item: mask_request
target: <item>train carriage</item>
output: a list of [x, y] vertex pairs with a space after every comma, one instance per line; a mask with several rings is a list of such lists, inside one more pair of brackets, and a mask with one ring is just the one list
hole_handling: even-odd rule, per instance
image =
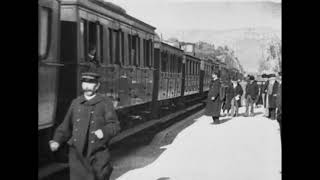
[[58, 0], [38, 0], [38, 40], [39, 38], [38, 47], [38, 83], [39, 81], [38, 90], [38, 130], [39, 165], [45, 164], [53, 158], [50, 154], [50, 151], [48, 145], [48, 141], [51, 137], [52, 133], [52, 128], [55, 123], [57, 104], [57, 94], [58, 86], [59, 70], [61, 66], [60, 62], [59, 47], [59, 28], [60, 4]]
[[183, 96], [192, 95], [198, 93], [199, 93], [200, 87], [200, 83], [199, 85], [200, 79], [200, 66], [201, 60], [198, 58], [194, 56], [187, 54], [185, 54], [185, 74], [183, 75], [185, 78], [185, 84]]
[[[172, 112], [187, 105], [191, 105], [204, 99], [209, 89], [213, 70], [220, 72], [223, 83], [231, 77], [244, 77], [235, 69], [228, 69], [226, 64], [217, 60], [201, 59], [195, 56], [194, 49], [194, 44], [190, 43], [184, 49], [162, 42], [155, 34], [155, 27], [145, 23], [127, 14], [125, 10], [118, 6], [101, 0], [38, 0], [39, 24], [39, 64], [38, 68], [39, 92], [39, 117], [38, 122], [39, 136], [39, 166], [61, 157], [65, 160], [66, 150], [63, 146], [54, 156], [49, 150], [48, 143], [56, 126], [61, 123], [72, 100], [81, 94], [80, 76], [83, 71], [94, 70], [101, 74], [101, 82], [100, 93], [113, 99], [123, 131], [163, 115], [162, 108], [167, 108]], [[191, 49], [192, 53], [186, 51]]]
[[[154, 64], [153, 57], [153, 41], [155, 28], [127, 14], [122, 8], [111, 3], [104, 2], [99, 0], [61, 0], [61, 58], [64, 65], [61, 75], [60, 82], [61, 86], [60, 107], [61, 110], [58, 114], [59, 120], [63, 117], [68, 106], [72, 99], [81, 94], [80, 73], [87, 71], [93, 66], [90, 62], [89, 54], [94, 54], [95, 70], [101, 74], [101, 83], [100, 93], [111, 98], [113, 101], [119, 114], [126, 114], [130, 111], [134, 111], [137, 106], [148, 106], [152, 101]], [[126, 122], [121, 122], [123, 127], [127, 127]]]
[[169, 44], [160, 41], [160, 38], [155, 44], [154, 48], [155, 72], [154, 78], [155, 85], [154, 92], [154, 104], [153, 108], [154, 112], [154, 116], [157, 117], [158, 110], [162, 107], [167, 108], [172, 105], [176, 106], [182, 94], [182, 88], [183, 84], [182, 83], [183, 51], [180, 49]]
[[202, 90], [200, 91], [204, 92], [208, 92], [210, 88], [210, 84], [212, 76], [212, 73], [214, 68], [214, 64], [212, 60], [210, 59], [205, 59], [207, 60], [202, 60], [201, 63], [201, 69], [203, 73], [201, 80], [202, 79], [204, 80], [200, 81], [201, 84], [201, 81], [203, 85], [202, 86]]

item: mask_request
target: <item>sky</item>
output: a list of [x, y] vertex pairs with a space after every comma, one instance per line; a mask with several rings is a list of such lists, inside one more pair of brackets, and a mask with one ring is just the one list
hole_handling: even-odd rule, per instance
[[[177, 34], [176, 32], [181, 32], [193, 30], [214, 31], [228, 31], [233, 29], [254, 28], [270, 28], [280, 32], [281, 30], [281, 0], [199, 0], [109, 0], [125, 9], [128, 14], [138, 19], [155, 27], [157, 33], [163, 35], [163, 39], [167, 39], [171, 36]], [[259, 59], [255, 57], [256, 52], [251, 53], [249, 52], [243, 54], [248, 54], [249, 59], [247, 59], [244, 65], [244, 68], [249, 67], [249, 69], [257, 69], [257, 62], [250, 63], [251, 59]], [[184, 39], [177, 39], [184, 41]]]

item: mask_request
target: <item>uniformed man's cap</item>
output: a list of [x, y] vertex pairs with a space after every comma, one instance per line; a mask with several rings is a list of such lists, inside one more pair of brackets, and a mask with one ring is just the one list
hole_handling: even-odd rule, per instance
[[100, 75], [96, 73], [92, 72], [84, 72], [86, 73], [82, 73], [81, 80], [83, 82], [90, 82], [97, 83], [100, 77]]

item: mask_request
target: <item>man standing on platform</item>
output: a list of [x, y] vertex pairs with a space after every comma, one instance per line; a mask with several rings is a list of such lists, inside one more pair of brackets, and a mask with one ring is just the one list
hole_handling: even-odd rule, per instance
[[263, 103], [264, 109], [264, 116], [267, 117], [269, 116], [269, 112], [267, 104], [267, 89], [269, 82], [269, 75], [265, 74], [262, 75], [264, 82], [262, 88]]
[[279, 86], [277, 94], [277, 120], [279, 124], [280, 128], [280, 133], [281, 131], [281, 125], [282, 121], [281, 123], [282, 117], [282, 80], [281, 82], [282, 78], [281, 76], [282, 76], [281, 72], [280, 72], [278, 77], [279, 85]]
[[69, 146], [69, 156], [70, 180], [109, 180], [113, 168], [110, 163], [110, 155], [108, 147], [108, 143], [111, 138], [117, 134], [120, 130], [119, 122], [111, 100], [97, 93], [100, 83], [98, 80], [99, 75], [95, 73], [90, 72], [88, 73], [83, 73], [81, 81], [84, 94], [73, 100], [67, 113], [64, 120], [56, 130], [53, 139], [49, 142], [51, 151], [56, 151], [65, 141]]
[[270, 74], [269, 79], [269, 81], [267, 89], [267, 105], [269, 113], [268, 119], [269, 118], [275, 121], [276, 117], [276, 111], [277, 105], [276, 103], [279, 83], [276, 81], [276, 77], [275, 74]]
[[[258, 95], [259, 91], [258, 86], [254, 78], [254, 76], [249, 76], [249, 81], [247, 85], [246, 86], [246, 91], [245, 95], [246, 103], [246, 112], [245, 116], [254, 116], [254, 105], [255, 101], [258, 97]], [[250, 111], [250, 115], [249, 112], [249, 108], [251, 108]]]
[[220, 81], [218, 78], [218, 72], [213, 72], [212, 75], [212, 80], [210, 86], [210, 88], [208, 94], [207, 102], [205, 110], [205, 115], [210, 116], [212, 116], [213, 122], [215, 124], [219, 124], [219, 120], [221, 108], [220, 95], [221, 82]]
[[239, 101], [241, 101], [241, 97], [243, 93], [243, 90], [241, 86], [237, 81], [238, 80], [233, 79], [232, 81], [231, 94], [232, 92], [231, 98], [232, 96], [231, 105], [231, 116], [234, 117], [238, 116], [239, 105]]

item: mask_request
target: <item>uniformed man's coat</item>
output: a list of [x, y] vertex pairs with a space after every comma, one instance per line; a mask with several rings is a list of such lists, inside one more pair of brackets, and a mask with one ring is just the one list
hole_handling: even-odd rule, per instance
[[[88, 101], [82, 95], [73, 100], [63, 122], [56, 130], [53, 140], [58, 142], [60, 144], [67, 142], [70, 146], [69, 154], [70, 172], [70, 180], [101, 180], [110, 175], [111, 168], [109, 164], [110, 156], [108, 149], [108, 141], [119, 132], [120, 128], [118, 119], [112, 103], [109, 99], [99, 94], [97, 94], [94, 98]], [[93, 132], [99, 129], [101, 129], [103, 133], [103, 138], [99, 139]]]
[[[208, 94], [207, 102], [205, 110], [205, 115], [210, 116], [218, 117], [220, 116], [221, 104], [219, 95], [220, 93], [221, 84], [219, 79], [217, 79], [213, 81], [212, 80]], [[214, 97], [215, 99], [213, 100], [210, 98]]]
[[272, 108], [277, 108], [277, 99], [279, 84], [276, 80], [273, 85], [272, 92], [270, 95], [268, 93], [267, 95], [269, 103], [268, 105], [270, 105], [267, 107]]

